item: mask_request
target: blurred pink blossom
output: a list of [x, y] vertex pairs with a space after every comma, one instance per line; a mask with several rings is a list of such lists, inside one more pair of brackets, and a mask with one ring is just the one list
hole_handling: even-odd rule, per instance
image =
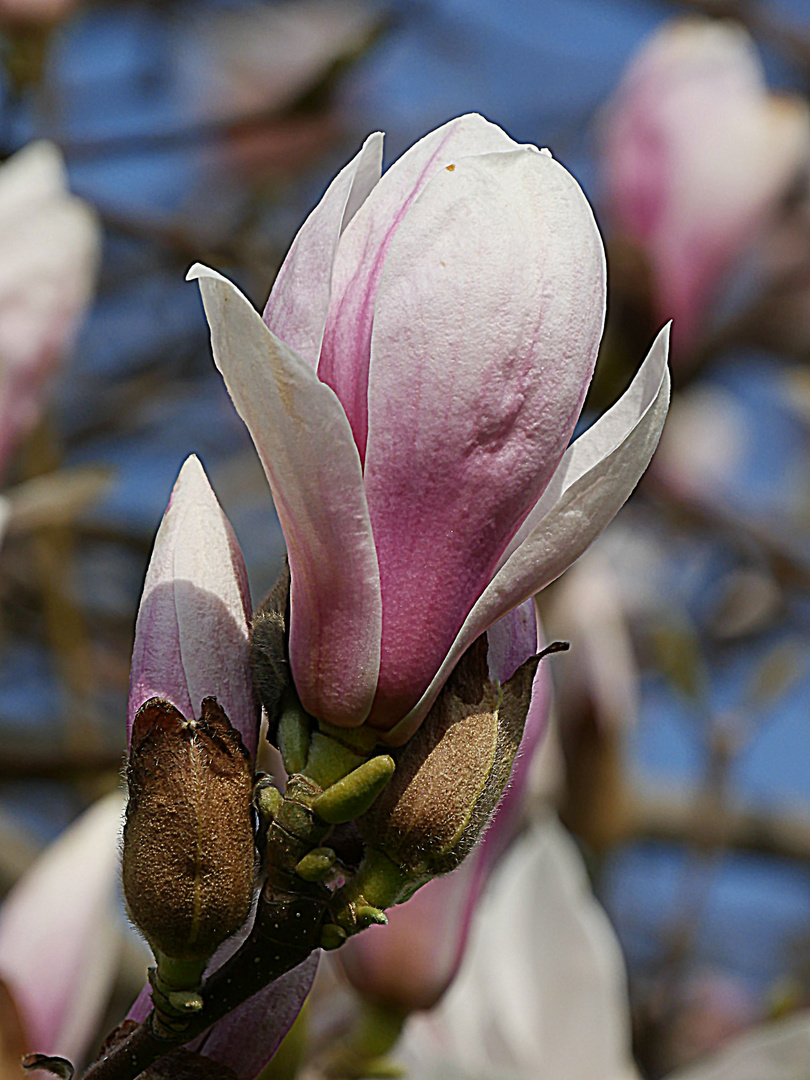
[[575, 180], [546, 152], [514, 143], [502, 130], [476, 115], [453, 120], [416, 143], [380, 180], [382, 137], [373, 134], [331, 185], [296, 237], [261, 317], [228, 280], [197, 264], [188, 276], [198, 278], [212, 333], [214, 357], [262, 458], [286, 540], [291, 570], [290, 662], [302, 704], [316, 717], [345, 727], [368, 723], [390, 745], [402, 744], [417, 728], [461, 654], [488, 627], [564, 572], [619, 510], [650, 460], [663, 423], [668, 400], [667, 331], [662, 331], [627, 394], [567, 450], [596, 358], [604, 318], [605, 277], [603, 245], [589, 207]]
[[94, 290], [102, 236], [96, 216], [87, 204], [69, 192], [61, 155], [54, 144], [39, 141], [25, 147], [0, 167], [0, 411], [0, 471], [6, 466], [10, 455], [39, 419], [48, 376], [69, 353]]
[[652, 272], [655, 309], [659, 317], [673, 318], [678, 350], [682, 356], [693, 348], [724, 279], [741, 255], [750, 249], [810, 160], [810, 120], [806, 103], [798, 97], [780, 97], [768, 92], [759, 58], [746, 32], [737, 23], [693, 18], [668, 23], [640, 49], [603, 114], [603, 172], [608, 206], [615, 227], [643, 251]]
[[119, 898], [119, 851], [123, 796], [118, 790], [93, 805], [51, 845], [11, 891], [0, 910], [0, 979], [10, 992], [22, 1022], [26, 1051], [64, 1056], [79, 1064], [85, 1057], [98, 1030], [117, 969], [121, 936], [124, 926]]

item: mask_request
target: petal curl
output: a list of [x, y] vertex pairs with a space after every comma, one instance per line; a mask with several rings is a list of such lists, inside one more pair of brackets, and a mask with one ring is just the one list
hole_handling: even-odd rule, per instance
[[670, 381], [668, 367], [669, 324], [659, 334], [630, 387], [619, 401], [568, 448], [551, 482], [516, 537], [516, 545], [469, 614], [445, 659], [421, 700], [389, 735], [389, 739], [400, 739], [399, 731], [415, 730], [463, 652], [486, 628], [522, 601], [543, 589], [576, 560], [613, 518], [634, 489], [651, 458], [660, 437], [668, 408]]
[[368, 376], [376, 295], [388, 249], [400, 225], [424, 186], [448, 164], [470, 155], [510, 150], [518, 146], [500, 128], [475, 113], [456, 118], [425, 136], [392, 165], [360, 209], [341, 239], [334, 265], [333, 288], [318, 371], [321, 379], [335, 389], [348, 415], [362, 459], [365, 455], [368, 411], [367, 400]]
[[199, 717], [202, 699], [210, 694], [217, 698], [252, 755], [256, 753], [259, 725], [259, 708], [251, 679], [249, 637], [251, 609], [246, 569], [236, 537], [212, 490], [199, 460], [193, 454], [183, 465], [155, 541], [137, 620], [128, 709], [128, 738], [137, 709], [152, 696], [168, 699], [187, 717]]
[[361, 724], [368, 714], [378, 678], [382, 610], [378, 567], [358, 453], [340, 400], [294, 352], [270, 332], [248, 300], [228, 280], [197, 263], [187, 277], [198, 279], [211, 331], [214, 358], [239, 414], [247, 425], [265, 469], [287, 544], [291, 573], [290, 656], [294, 680], [304, 706], [313, 715], [344, 727]]
[[412, 708], [433, 677], [474, 603], [489, 583], [499, 556], [553, 475], [576, 423], [595, 362], [604, 319], [605, 275], [603, 246], [588, 202], [572, 176], [548, 155], [527, 146], [510, 152], [464, 158], [432, 178], [393, 239], [377, 294], [369, 382], [369, 429], [365, 481], [380, 567], [383, 608], [381, 675], [371, 723], [384, 729]]
[[339, 240], [346, 227], [380, 178], [382, 165], [383, 137], [379, 132], [369, 136], [358, 153], [337, 175], [318, 204], [301, 227], [280, 269], [263, 313], [263, 319], [267, 327], [313, 368], [317, 369], [332, 287], [332, 271]]

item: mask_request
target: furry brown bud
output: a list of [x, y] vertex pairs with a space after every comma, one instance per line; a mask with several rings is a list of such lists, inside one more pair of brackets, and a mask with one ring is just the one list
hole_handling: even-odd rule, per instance
[[214, 697], [203, 699], [200, 720], [188, 720], [168, 701], [153, 697], [140, 708], [134, 720], [127, 774], [129, 789], [123, 844], [123, 885], [131, 916], [155, 952], [182, 961], [204, 961], [248, 917], [254, 885], [254, 855], [251, 813], [253, 765], [239, 735]]
[[461, 659], [423, 724], [396, 756], [396, 770], [390, 783], [357, 825], [368, 844], [385, 853], [412, 883], [453, 870], [471, 850], [487, 826], [508, 781], [522, 735], [538, 658], [531, 658], [500, 688], [488, 678], [486, 636], [480, 637]]

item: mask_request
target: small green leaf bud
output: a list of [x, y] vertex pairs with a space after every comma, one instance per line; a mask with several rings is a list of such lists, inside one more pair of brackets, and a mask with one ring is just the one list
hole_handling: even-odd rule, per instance
[[303, 879], [309, 881], [318, 881], [323, 879], [330, 871], [336, 860], [336, 853], [329, 847], [320, 847], [312, 850], [300, 860], [296, 866], [296, 873]]
[[321, 933], [320, 944], [323, 949], [329, 951], [336, 949], [342, 946], [347, 939], [347, 934], [341, 927], [334, 923], [327, 923], [322, 926]]
[[359, 904], [355, 910], [355, 914], [357, 925], [361, 928], [366, 928], [372, 925], [387, 925], [388, 921], [386, 914], [383, 910], [372, 905], [364, 904]]
[[395, 763], [390, 755], [379, 755], [368, 760], [328, 788], [325, 792], [314, 801], [312, 809], [321, 819], [331, 824], [336, 825], [351, 821], [367, 811], [390, 781], [395, 771]]
[[[160, 971], [170, 990], [194, 989], [193, 968], [200, 970], [219, 944], [242, 925], [249, 914], [254, 884], [254, 849], [251, 817], [252, 763], [239, 735], [214, 697], [203, 699], [200, 720], [188, 720], [168, 701], [153, 697], [140, 708], [134, 720], [127, 774], [129, 794], [123, 841], [123, 886], [131, 916], [158, 957]], [[188, 967], [189, 977], [173, 977], [172, 963], [179, 973]]]
[[269, 777], [265, 777], [256, 784], [253, 797], [253, 802], [257, 811], [265, 821], [269, 822], [275, 819], [285, 798]]
[[538, 657], [530, 658], [501, 688], [490, 680], [487, 665], [487, 640], [485, 634], [474, 643], [458, 664], [419, 730], [397, 754], [396, 773], [388, 786], [358, 823], [361, 834], [370, 846], [384, 852], [411, 882], [422, 883], [430, 877], [454, 870], [474, 846], [488, 824], [506, 786], [523, 731]]
[[277, 727], [276, 744], [281, 754], [288, 775], [303, 772], [306, 763], [310, 744], [310, 719], [301, 705], [293, 688], [289, 688], [285, 692], [279, 704], [279, 716]]

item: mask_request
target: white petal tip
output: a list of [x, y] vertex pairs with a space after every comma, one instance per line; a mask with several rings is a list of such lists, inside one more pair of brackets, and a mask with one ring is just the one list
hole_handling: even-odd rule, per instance
[[228, 279], [216, 271], [200, 263], [196, 263], [191, 266], [186, 275], [186, 281], [206, 279], [211, 279], [224, 282], [231, 284]]
[[652, 363], [656, 366], [661, 365], [664, 370], [667, 370], [669, 353], [672, 324], [672, 320], [669, 320], [659, 331], [650, 349], [649, 354]]
[[209, 482], [203, 466], [199, 458], [195, 454], [191, 454], [185, 460], [178, 474], [178, 482], [182, 481], [187, 482], [197, 480], [203, 480], [207, 486]]

